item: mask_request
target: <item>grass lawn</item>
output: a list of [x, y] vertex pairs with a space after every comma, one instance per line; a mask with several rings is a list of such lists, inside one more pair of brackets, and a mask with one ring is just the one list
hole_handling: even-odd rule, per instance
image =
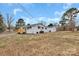
[[11, 35], [6, 36], [8, 37], [1, 37], [0, 40], [0, 55], [1, 55], [5, 56], [3, 55], [18, 56], [28, 56], [26, 55], [33, 56], [40, 56], [38, 55], [43, 56], [58, 56], [63, 55], [61, 56], [67, 55], [65, 56], [75, 55], [73, 56], [78, 55], [79, 55], [79, 32], [68, 32], [64, 31], [66, 32], [60, 32], [48, 33], [33, 35], [26, 35], [28, 34], [22, 35], [17, 34]]

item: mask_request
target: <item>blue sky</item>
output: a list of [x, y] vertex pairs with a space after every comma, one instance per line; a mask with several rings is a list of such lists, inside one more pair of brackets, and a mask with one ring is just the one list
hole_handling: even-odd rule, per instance
[[[78, 4], [66, 3], [26, 3], [22, 4], [21, 2], [22, 7], [23, 5], [24, 7], [28, 12], [25, 12], [24, 10], [19, 4], [15, 3], [14, 4], [10, 3], [4, 3], [0, 4], [0, 11], [3, 15], [6, 21], [6, 15], [7, 13], [11, 15], [14, 15], [14, 20], [13, 24], [15, 25], [16, 21], [20, 18], [23, 18], [27, 25], [28, 23], [32, 24], [37, 23], [43, 21], [47, 23], [45, 24], [54, 23], [58, 23], [60, 20], [63, 13], [67, 10], [72, 7], [75, 7], [79, 9], [79, 4], [77, 3]], [[79, 14], [76, 21], [78, 22], [79, 16]], [[32, 16], [32, 17], [27, 13], [29, 12]]]

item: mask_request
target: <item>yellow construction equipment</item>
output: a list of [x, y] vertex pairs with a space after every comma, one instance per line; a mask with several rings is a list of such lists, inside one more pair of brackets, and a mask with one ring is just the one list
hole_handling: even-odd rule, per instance
[[26, 32], [26, 28], [25, 23], [23, 19], [19, 19], [17, 23], [16, 21], [16, 27], [15, 28], [17, 29], [15, 29], [18, 34], [25, 34]]
[[25, 34], [26, 33], [25, 29], [24, 29], [21, 27], [15, 31], [19, 34]]

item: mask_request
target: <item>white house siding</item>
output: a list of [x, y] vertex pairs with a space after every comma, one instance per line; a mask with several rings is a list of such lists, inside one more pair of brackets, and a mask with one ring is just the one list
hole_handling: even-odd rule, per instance
[[31, 25], [32, 28], [28, 29], [26, 29], [27, 33], [32, 33], [36, 34], [36, 33], [41, 31], [42, 29], [43, 28], [38, 29], [38, 26], [43, 27], [45, 26], [40, 25], [36, 25], [32, 27]]
[[[26, 29], [27, 34], [28, 33], [37, 34], [37, 31], [39, 34], [40, 31], [49, 32], [49, 31], [54, 32], [56, 31], [56, 28], [54, 27], [46, 27], [42, 25], [36, 25], [32, 26], [30, 27], [32, 28]], [[42, 28], [38, 29], [38, 26], [43, 27], [43, 30]], [[45, 29], [46, 28], [48, 29]]]
[[47, 32], [51, 31], [52, 32], [56, 32], [56, 27], [48, 27], [47, 30]]

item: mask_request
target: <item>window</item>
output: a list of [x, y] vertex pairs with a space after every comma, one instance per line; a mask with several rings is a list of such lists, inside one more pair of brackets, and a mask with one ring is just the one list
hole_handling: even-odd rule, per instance
[[45, 29], [47, 29], [46, 27]]
[[37, 32], [36, 32], [37, 34], [39, 33]]
[[40, 29], [40, 26], [38, 26], [38, 29]]
[[39, 33], [44, 33], [44, 31], [40, 31]]
[[51, 32], [51, 30], [48, 31]]
[[30, 26], [28, 27], [26, 28], [28, 29], [33, 28]]
[[44, 27], [41, 28], [44, 29]]

